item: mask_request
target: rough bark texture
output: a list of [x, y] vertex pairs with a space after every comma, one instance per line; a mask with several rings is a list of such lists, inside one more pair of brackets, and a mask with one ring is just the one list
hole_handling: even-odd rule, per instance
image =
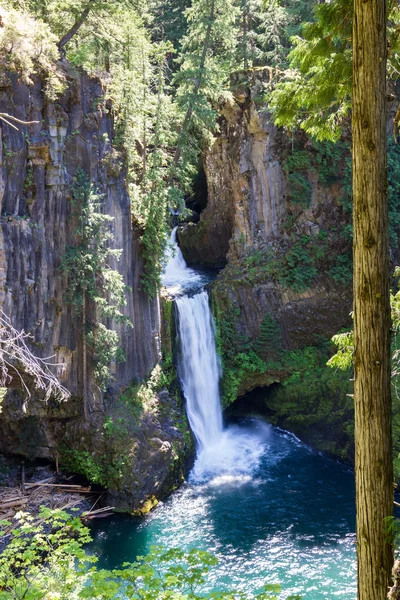
[[358, 600], [383, 600], [387, 595], [393, 558], [392, 548], [388, 538], [386, 518], [393, 513], [393, 481], [391, 427], [389, 265], [386, 145], [386, 0], [355, 0], [355, 9], [353, 31], [353, 181], [354, 253], [355, 411], [357, 532], [358, 578]]

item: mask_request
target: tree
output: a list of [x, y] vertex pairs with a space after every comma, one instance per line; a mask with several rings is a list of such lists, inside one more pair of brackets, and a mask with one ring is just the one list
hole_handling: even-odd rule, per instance
[[[289, 54], [289, 68], [281, 74], [274, 90], [271, 95], [271, 106], [276, 124], [292, 128], [300, 127], [319, 140], [328, 139], [337, 141], [350, 122], [352, 83], [352, 42], [353, 0], [333, 0], [316, 4], [314, 8], [312, 21], [302, 24], [301, 35], [297, 33], [291, 40], [293, 46]], [[390, 52], [388, 58], [388, 77], [395, 80], [400, 74], [400, 39], [398, 26], [400, 7], [396, 1], [390, 1], [389, 6], [388, 37]]]
[[[237, 19], [239, 12], [233, 0], [195, 0], [186, 12], [188, 23], [187, 34], [183, 40], [181, 53], [178, 60], [181, 66], [174, 79], [177, 89], [177, 101], [182, 111], [183, 117], [168, 183], [173, 184], [174, 179], [180, 181], [180, 185], [184, 187], [185, 173], [185, 164], [193, 165], [193, 147], [197, 158], [198, 149], [196, 142], [196, 134], [214, 130], [217, 114], [213, 105], [217, 104], [224, 92], [231, 72], [236, 67]], [[195, 134], [190, 135], [190, 129], [194, 130]], [[177, 168], [181, 165], [180, 174]]]
[[354, 263], [354, 365], [356, 507], [357, 517], [356, 531], [358, 570], [358, 600], [381, 600], [386, 597], [393, 560], [392, 544], [387, 529], [387, 519], [393, 512], [393, 477], [390, 370], [390, 331], [389, 262], [386, 127], [387, 116], [386, 103], [386, 0], [355, 0], [353, 26], [352, 159], [353, 183]]

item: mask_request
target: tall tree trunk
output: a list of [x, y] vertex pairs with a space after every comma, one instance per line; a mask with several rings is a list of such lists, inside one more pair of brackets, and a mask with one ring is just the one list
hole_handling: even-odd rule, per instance
[[81, 13], [73, 25], [70, 29], [61, 39], [58, 43], [58, 47], [61, 52], [64, 46], [68, 43], [77, 32], [84, 22], [93, 6], [94, 3], [93, 0], [89, 0], [88, 4]]
[[247, 28], [247, 18], [248, 16], [247, 7], [245, 7], [242, 14], [242, 24], [243, 46], [243, 62], [244, 70], [247, 70], [249, 65], [248, 66], [247, 47], [247, 37], [248, 33]]
[[387, 595], [393, 558], [392, 548], [387, 532], [386, 518], [393, 513], [393, 477], [391, 427], [390, 356], [390, 332], [389, 265], [386, 145], [386, 0], [354, 0], [353, 47], [353, 136], [352, 164], [353, 168], [354, 268], [354, 320], [355, 350], [354, 354], [355, 380], [354, 398], [355, 402], [356, 486], [357, 524], [358, 600], [384, 600]]

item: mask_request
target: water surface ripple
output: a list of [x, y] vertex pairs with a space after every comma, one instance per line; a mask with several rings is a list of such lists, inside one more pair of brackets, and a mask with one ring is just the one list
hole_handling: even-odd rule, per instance
[[[188, 482], [142, 521], [122, 516], [93, 523], [94, 550], [100, 557], [101, 566], [115, 567], [147, 552], [152, 544], [160, 544], [166, 547], [199, 548], [208, 550], [218, 557], [220, 563], [207, 577], [206, 591], [237, 588], [244, 591], [249, 599], [266, 583], [282, 583], [282, 600], [292, 594], [300, 594], [304, 600], [335, 599], [354, 600], [356, 596], [354, 487], [352, 472], [343, 465], [309, 449], [292, 435], [256, 420], [231, 426], [224, 431], [227, 440], [223, 441], [214, 464], [207, 458], [207, 473], [202, 466], [193, 470]], [[231, 440], [235, 440], [238, 454], [234, 462], [229, 458], [228, 465], [235, 465], [234, 469], [227, 468], [223, 458], [225, 445], [231, 453]]]

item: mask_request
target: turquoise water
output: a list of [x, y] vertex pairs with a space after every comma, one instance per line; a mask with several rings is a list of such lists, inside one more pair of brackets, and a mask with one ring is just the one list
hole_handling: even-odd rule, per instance
[[152, 544], [161, 544], [166, 547], [197, 548], [208, 550], [218, 557], [219, 563], [207, 579], [206, 591], [237, 588], [243, 590], [249, 598], [266, 583], [280, 583], [282, 587], [281, 599], [291, 594], [301, 594], [304, 600], [341, 599], [354, 600], [356, 596], [355, 545], [355, 518], [353, 473], [345, 466], [309, 449], [292, 435], [272, 427], [256, 419], [231, 426], [228, 432], [233, 440], [245, 436], [257, 439], [255, 456], [242, 455], [242, 464], [234, 473], [213, 475], [187, 483], [143, 520], [126, 517], [115, 517], [94, 522], [92, 532], [95, 537], [93, 548], [100, 558], [100, 567], [114, 568], [147, 552]]

